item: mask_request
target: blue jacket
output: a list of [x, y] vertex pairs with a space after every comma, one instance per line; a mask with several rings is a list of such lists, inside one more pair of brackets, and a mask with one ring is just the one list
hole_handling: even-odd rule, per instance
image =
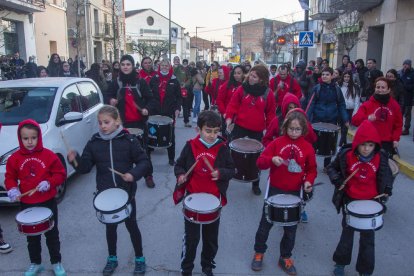
[[330, 84], [322, 83], [316, 85], [313, 89], [310, 98], [312, 100], [307, 111], [307, 115], [311, 123], [323, 122], [337, 125], [339, 121], [345, 122], [349, 122], [348, 115], [346, 111], [346, 107], [344, 98], [340, 89], [336, 84], [332, 83]]

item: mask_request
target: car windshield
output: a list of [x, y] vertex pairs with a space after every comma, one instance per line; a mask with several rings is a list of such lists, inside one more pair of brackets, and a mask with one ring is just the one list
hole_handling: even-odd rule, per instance
[[16, 125], [26, 119], [33, 119], [40, 123], [46, 123], [49, 119], [57, 89], [56, 87], [23, 87], [21, 88], [0, 88], [0, 122], [4, 125]]

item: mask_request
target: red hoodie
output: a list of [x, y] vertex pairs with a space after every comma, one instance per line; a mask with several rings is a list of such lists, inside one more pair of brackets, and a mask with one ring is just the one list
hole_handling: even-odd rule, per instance
[[[265, 134], [261, 142], [266, 146], [272, 141], [280, 135], [280, 131], [279, 120], [282, 121], [285, 117], [288, 111], [288, 107], [291, 102], [296, 106], [295, 110], [303, 113], [307, 117], [304, 111], [300, 108], [300, 103], [297, 97], [291, 93], [287, 93], [283, 99], [282, 104], [282, 119], [274, 118], [271, 122], [267, 129]], [[317, 141], [317, 137], [312, 127], [311, 123], [307, 119], [308, 133], [305, 137], [305, 140], [312, 144]]]
[[[300, 86], [298, 82], [297, 82], [289, 73], [287, 77], [284, 81], [283, 79], [284, 84], [284, 88], [277, 91], [276, 100], [276, 108], [277, 108], [282, 105], [282, 101], [285, 95], [288, 93], [294, 94], [299, 100], [302, 98], [302, 94]], [[269, 87], [275, 91], [276, 94], [276, 91], [277, 87], [282, 80], [281, 79], [280, 75], [275, 76], [277, 77], [271, 79], [269, 85]], [[292, 88], [290, 87], [292, 84]]]
[[381, 134], [381, 141], [388, 142], [399, 141], [402, 132], [402, 128], [403, 122], [399, 104], [391, 97], [388, 103], [384, 105], [377, 101], [374, 97], [370, 97], [370, 99], [362, 104], [359, 108], [357, 112], [352, 118], [352, 125], [358, 126], [372, 114], [376, 114], [375, 115], [377, 119], [373, 122], [372, 122], [377, 131]]
[[[211, 97], [211, 104], [214, 105], [218, 105], [217, 100], [220, 92], [219, 90], [222, 85], [228, 81], [229, 77], [229, 71], [228, 67], [223, 65], [221, 68], [223, 71], [224, 79], [217, 78], [213, 79], [211, 85], [209, 85], [205, 88], [205, 92], [209, 94]], [[220, 113], [223, 114], [225, 113]]]
[[240, 85], [234, 93], [226, 110], [226, 119], [231, 119], [238, 125], [244, 128], [252, 131], [259, 132], [263, 131], [268, 126], [275, 116], [275, 99], [273, 96], [271, 88], [266, 99], [262, 96], [253, 96], [244, 92], [244, 88]]
[[227, 107], [230, 102], [232, 96], [236, 90], [241, 84], [242, 83], [237, 83], [237, 86], [232, 85], [228, 88], [227, 89], [228, 81], [225, 81], [219, 88], [219, 90], [217, 100], [217, 104], [220, 114], [224, 115]]
[[[31, 204], [44, 202], [53, 198], [57, 194], [56, 187], [62, 184], [66, 178], [66, 171], [57, 155], [48, 149], [44, 148], [42, 142], [42, 135], [40, 127], [36, 121], [30, 119], [21, 122], [18, 127], [19, 150], [11, 155], [7, 162], [6, 166], [5, 185], [7, 190], [17, 187], [22, 194], [34, 188], [36, 188], [41, 181], [48, 181], [51, 187], [49, 191], [45, 192], [36, 192], [31, 196], [27, 196], [20, 198], [23, 203]], [[38, 142], [36, 146], [32, 151], [25, 148], [22, 142], [20, 134], [20, 129], [26, 124], [34, 125], [38, 130]]]
[[[256, 164], [259, 169], [264, 170], [270, 168], [270, 185], [279, 189], [286, 191], [299, 191], [304, 182], [309, 181], [312, 185], [317, 175], [317, 167], [315, 153], [312, 145], [308, 142], [302, 136], [294, 140], [287, 135], [282, 136], [277, 138], [268, 145], [259, 157]], [[288, 167], [283, 164], [277, 167], [272, 161], [273, 156], [280, 156], [285, 160], [294, 159], [302, 169], [302, 173], [293, 173], [288, 171]]]
[[[366, 120], [360, 124], [360, 126], [356, 132], [352, 145], [352, 149], [346, 155], [346, 162], [347, 166], [346, 171], [347, 176], [351, 175], [354, 171], [358, 169], [358, 172], [345, 184], [345, 191], [352, 199], [371, 199], [378, 195], [377, 186], [377, 174], [380, 164], [380, 154], [378, 150], [380, 148], [381, 140], [379, 135], [373, 123]], [[360, 161], [359, 155], [355, 153], [359, 145], [366, 142], [373, 142], [378, 145], [374, 151], [376, 151], [372, 159], [368, 162], [364, 162]]]

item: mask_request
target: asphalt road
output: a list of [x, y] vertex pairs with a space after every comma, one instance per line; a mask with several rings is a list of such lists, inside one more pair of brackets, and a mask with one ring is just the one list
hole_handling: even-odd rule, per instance
[[[155, 170], [156, 189], [148, 189], [143, 180], [139, 180], [137, 196], [138, 222], [143, 238], [144, 253], [148, 267], [147, 275], [179, 275], [181, 247], [184, 225], [181, 205], [173, 206], [172, 193], [175, 182], [173, 167], [168, 166], [167, 150], [156, 150], [152, 156]], [[282, 233], [281, 228], [274, 226], [268, 240], [269, 248], [265, 256], [263, 272], [257, 273], [250, 269], [255, 233], [257, 229], [264, 197], [252, 195], [250, 184], [231, 181], [228, 193], [228, 205], [222, 210], [219, 239], [219, 249], [216, 259], [217, 267], [214, 274], [221, 275], [285, 275], [276, 264], [279, 253], [279, 244]], [[97, 220], [92, 203], [95, 186], [95, 175], [94, 171], [87, 175], [75, 175], [69, 182], [65, 198], [59, 206], [59, 223], [63, 263], [69, 275], [100, 275], [106, 261], [107, 251], [104, 226]], [[332, 255], [339, 239], [341, 229], [340, 224], [341, 216], [337, 214], [330, 201], [333, 189], [319, 167], [317, 180], [326, 183], [315, 188], [314, 198], [306, 207], [310, 223], [299, 225], [293, 257], [299, 275], [331, 275], [333, 267]], [[414, 217], [411, 209], [414, 196], [413, 181], [400, 174], [394, 184], [394, 195], [387, 204], [388, 210], [384, 217], [384, 227], [376, 233], [376, 266], [374, 275], [393, 276], [405, 276], [414, 275], [411, 260], [414, 255], [413, 234]], [[17, 232], [14, 219], [19, 209], [1, 207], [0, 212], [0, 222], [4, 231], [5, 239], [15, 248], [12, 253], [0, 256], [0, 275], [20, 275], [28, 268], [29, 263], [25, 237]], [[114, 275], [131, 275], [134, 267], [134, 253], [126, 229], [122, 223], [118, 229], [118, 253], [119, 265]], [[181, 117], [176, 130], [177, 142], [177, 158], [185, 141], [195, 135], [195, 129], [184, 128]], [[351, 265], [346, 267], [346, 275], [357, 275], [355, 268], [359, 235], [355, 235], [353, 259]], [[47, 270], [40, 275], [53, 275], [45, 242], [43, 237], [43, 261]], [[195, 263], [194, 275], [201, 272], [199, 247], [198, 256]], [[268, 173], [263, 171], [260, 185], [264, 192]], [[323, 160], [318, 157], [318, 165]]]

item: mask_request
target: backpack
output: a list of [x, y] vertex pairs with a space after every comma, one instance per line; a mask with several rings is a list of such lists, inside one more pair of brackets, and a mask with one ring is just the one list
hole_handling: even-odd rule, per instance
[[[116, 80], [117, 80], [118, 87], [117, 94], [117, 98], [119, 97], [119, 93], [121, 89], [126, 88], [128, 87], [124, 87], [121, 81], [120, 80], [119, 75]], [[142, 98], [142, 95], [140, 91], [140, 85], [138, 81], [135, 86], [130, 86], [130, 89], [134, 89], [135, 88], [137, 92], [139, 97]]]

